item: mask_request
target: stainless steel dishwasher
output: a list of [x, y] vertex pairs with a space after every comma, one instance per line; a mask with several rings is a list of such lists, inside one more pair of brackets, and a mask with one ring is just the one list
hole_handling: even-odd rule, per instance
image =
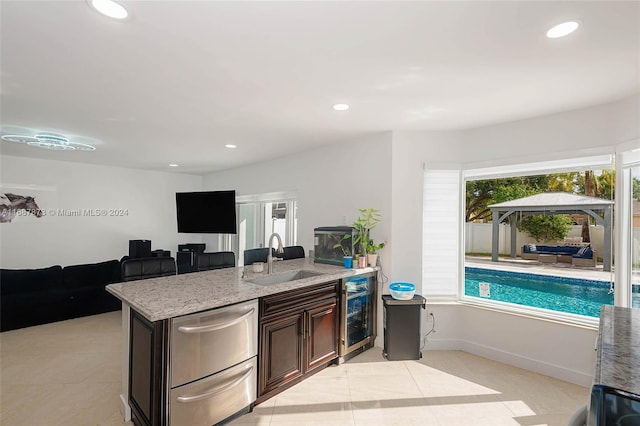
[[169, 407], [170, 426], [209, 426], [220, 422], [236, 414], [249, 411], [256, 399], [257, 375], [258, 300], [252, 301], [173, 319], [171, 327], [171, 385]]

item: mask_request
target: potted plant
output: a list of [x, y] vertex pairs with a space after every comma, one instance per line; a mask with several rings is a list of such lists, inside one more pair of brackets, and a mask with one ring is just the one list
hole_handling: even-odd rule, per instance
[[[366, 256], [370, 253], [371, 247], [373, 242], [370, 237], [370, 231], [381, 221], [381, 215], [378, 209], [372, 208], [368, 208], [364, 209], [358, 209], [360, 214], [356, 220], [352, 225], [356, 232], [356, 236], [354, 241], [355, 245], [359, 246], [361, 251], [361, 256]], [[373, 254], [383, 247], [384, 247], [384, 243], [380, 243], [372, 253]], [[376, 259], [372, 265], [375, 265]]]
[[340, 248], [343, 254], [344, 268], [348, 269], [352, 268], [353, 261], [353, 257], [352, 257], [350, 244], [351, 242], [351, 234], [347, 234], [342, 237], [342, 239], [335, 244], [334, 243], [333, 249]]
[[367, 247], [367, 257], [368, 265], [371, 266], [376, 266], [377, 262], [377, 260], [378, 252], [385, 247], [385, 243], [384, 242], [377, 244], [375, 244], [373, 240], [369, 240], [369, 244]]

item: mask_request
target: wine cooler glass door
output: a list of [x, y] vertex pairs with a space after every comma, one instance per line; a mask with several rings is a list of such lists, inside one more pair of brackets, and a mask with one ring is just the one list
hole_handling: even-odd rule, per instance
[[367, 277], [355, 277], [345, 281], [343, 294], [345, 299], [344, 310], [344, 315], [342, 343], [343, 355], [370, 343], [375, 336], [374, 329], [374, 323], [373, 300], [375, 293], [375, 276], [369, 276]]

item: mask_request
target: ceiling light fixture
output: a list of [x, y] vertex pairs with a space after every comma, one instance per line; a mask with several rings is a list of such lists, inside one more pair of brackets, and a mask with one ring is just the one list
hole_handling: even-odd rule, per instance
[[233, 144], [225, 144], [225, 147], [231, 149], [233, 149], [237, 148], [237, 145]]
[[344, 111], [349, 109], [349, 105], [348, 104], [340, 103], [339, 104], [335, 104], [333, 105], [333, 109], [337, 111]]
[[8, 142], [25, 144], [33, 147], [52, 150], [65, 151], [71, 151], [75, 150], [86, 151], [93, 151], [97, 148], [91, 145], [80, 143], [72, 142], [67, 138], [61, 135], [50, 133], [43, 133], [32, 136], [22, 135], [3, 135], [1, 139]]
[[580, 25], [580, 21], [568, 21], [557, 25], [548, 30], [546, 34], [547, 38], [558, 38], [566, 36], [577, 30]]
[[121, 20], [126, 18], [128, 14], [127, 10], [123, 6], [116, 2], [112, 0], [89, 0], [92, 7], [102, 14], [112, 18]]
[[168, 165], [170, 166], [168, 167], [177, 167], [180, 165], [172, 163]]

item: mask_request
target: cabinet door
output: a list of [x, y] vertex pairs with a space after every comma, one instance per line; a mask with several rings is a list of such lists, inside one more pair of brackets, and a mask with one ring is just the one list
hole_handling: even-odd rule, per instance
[[334, 299], [312, 308], [307, 309], [305, 313], [306, 350], [305, 365], [305, 372], [321, 366], [337, 357], [338, 343], [338, 320], [337, 299]]
[[303, 357], [302, 348], [304, 311], [293, 312], [261, 323], [260, 363], [259, 396], [275, 389], [292, 380], [303, 375]]
[[150, 322], [131, 308], [130, 324], [129, 383], [129, 404], [132, 410], [132, 420], [135, 425], [161, 425], [166, 424], [166, 411], [163, 402], [163, 391], [166, 387], [168, 378], [166, 360], [168, 356], [167, 342], [168, 328], [168, 321]]

